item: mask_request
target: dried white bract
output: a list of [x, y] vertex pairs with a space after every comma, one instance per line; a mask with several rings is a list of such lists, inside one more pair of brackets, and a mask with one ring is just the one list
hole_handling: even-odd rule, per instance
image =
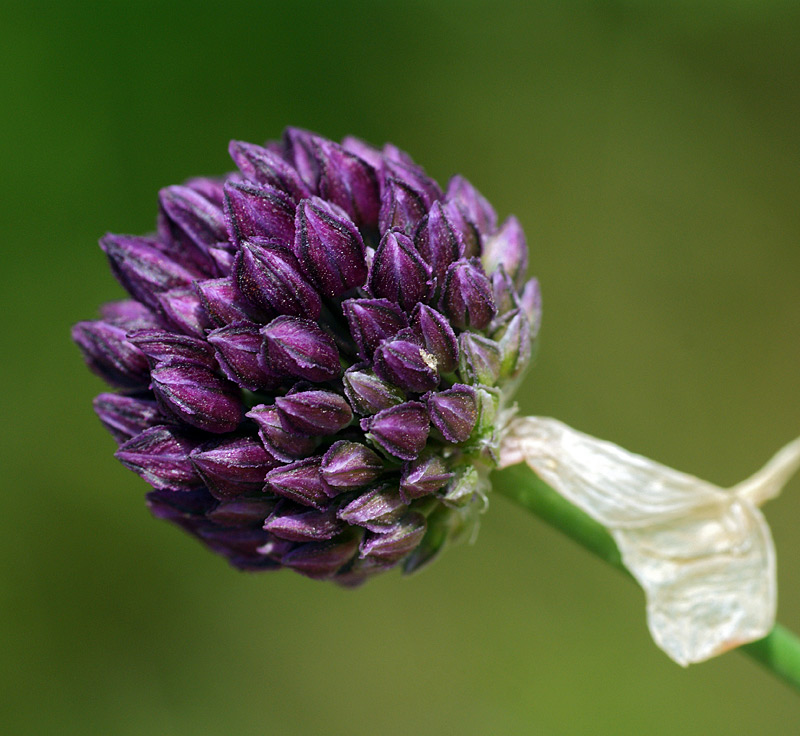
[[703, 661], [740, 645], [764, 637], [774, 626], [777, 599], [775, 552], [770, 530], [758, 506], [776, 495], [800, 465], [800, 438], [786, 446], [755, 475], [730, 489], [724, 489], [582, 433], [550, 418], [526, 417], [510, 422], [500, 448], [500, 467], [524, 462], [558, 493], [609, 529], [619, 549], [625, 565], [646, 592], [648, 626], [655, 643], [680, 665]]

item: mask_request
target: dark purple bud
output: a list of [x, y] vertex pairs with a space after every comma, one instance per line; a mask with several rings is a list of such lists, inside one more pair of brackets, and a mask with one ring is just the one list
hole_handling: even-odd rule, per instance
[[406, 183], [393, 177], [387, 177], [381, 196], [381, 203], [379, 215], [379, 231], [384, 234], [391, 230], [401, 231], [408, 236], [413, 234], [427, 210], [427, 206], [424, 195]]
[[240, 527], [261, 527], [276, 507], [276, 501], [265, 499], [244, 498], [224, 499], [215, 507], [206, 513], [207, 518], [221, 526]]
[[197, 530], [197, 535], [209, 548], [218, 553], [229, 558], [230, 562], [238, 567], [248, 569], [259, 560], [260, 555], [258, 549], [271, 538], [269, 534], [258, 527], [226, 527], [210, 524], [206, 526], [200, 526]]
[[164, 426], [157, 426], [146, 430], [122, 445], [114, 456], [127, 467], [139, 475], [154, 488], [172, 491], [184, 491], [203, 485], [189, 458], [189, 454], [196, 445], [177, 430]]
[[399, 148], [395, 145], [387, 142], [383, 145], [382, 153], [385, 160], [401, 164], [412, 167], [417, 166], [412, 157], [405, 151]]
[[137, 346], [153, 363], [175, 359], [198, 364], [211, 369], [216, 368], [213, 349], [203, 340], [186, 335], [154, 329], [144, 329], [130, 333], [128, 337], [129, 341]]
[[458, 523], [460, 516], [453, 513], [451, 509], [444, 506], [439, 506], [426, 517], [427, 526], [424, 536], [419, 543], [403, 561], [403, 574], [411, 574], [421, 569], [435, 559], [444, 548]]
[[434, 203], [442, 198], [443, 194], [441, 189], [436, 181], [427, 176], [423, 168], [418, 165], [404, 152], [399, 152], [399, 156], [387, 155], [384, 147], [385, 156], [383, 164], [386, 178], [390, 177], [396, 179], [421, 196], [422, 201], [426, 210], [430, 208]]
[[314, 452], [318, 441], [314, 438], [287, 431], [283, 428], [276, 406], [257, 405], [245, 415], [254, 420], [259, 428], [259, 436], [270, 454], [285, 462], [290, 462], [296, 459], [306, 457]]
[[408, 326], [408, 321], [404, 312], [397, 304], [385, 299], [349, 299], [342, 303], [343, 312], [348, 322], [351, 334], [357, 346], [359, 355], [363, 359], [370, 359], [374, 351], [383, 340], [394, 336], [402, 329]]
[[360, 443], [343, 440], [333, 444], [325, 454], [322, 461], [321, 470], [323, 477], [327, 483], [337, 491], [361, 488], [378, 478], [383, 471], [384, 467], [383, 461], [368, 447]]
[[225, 185], [225, 211], [230, 223], [231, 237], [238, 243], [251, 239], [260, 238], [272, 240], [288, 245], [294, 241], [294, 222], [295, 206], [290, 196], [278, 189], [268, 186], [260, 186], [244, 182], [236, 182], [228, 181]]
[[211, 331], [206, 339], [216, 350], [216, 360], [225, 375], [240, 386], [252, 391], [271, 389], [277, 387], [281, 381], [279, 375], [265, 370], [260, 361], [262, 341], [258, 325], [248, 322], [240, 322]]
[[195, 177], [185, 182], [184, 186], [187, 187], [200, 194], [210, 202], [221, 209], [224, 201], [224, 179], [211, 178], [205, 177]]
[[171, 259], [155, 247], [150, 239], [108, 234], [100, 240], [100, 246], [108, 257], [112, 271], [121, 284], [133, 298], [145, 304], [155, 311], [161, 309], [157, 299], [158, 294], [174, 288], [189, 287], [199, 274], [188, 270]]
[[439, 384], [439, 376], [437, 370], [438, 362], [435, 356], [417, 343], [402, 339], [386, 340], [376, 349], [374, 357], [374, 369], [376, 374], [387, 381], [407, 391], [419, 393], [423, 393], [433, 389]]
[[153, 313], [145, 306], [139, 302], [132, 300], [125, 300], [104, 304], [100, 309], [100, 314], [103, 321], [124, 329], [129, 332], [141, 329], [162, 329], [164, 324], [160, 317]]
[[460, 235], [464, 245], [464, 250], [461, 257], [466, 258], [479, 256], [482, 249], [482, 237], [477, 227], [467, 216], [464, 207], [456, 201], [448, 200], [444, 200], [442, 204], [443, 210], [456, 232]]
[[453, 329], [446, 317], [436, 310], [424, 304], [419, 304], [412, 316], [412, 323], [415, 329], [421, 334], [426, 350], [436, 358], [437, 368], [440, 374], [445, 374], [454, 371], [457, 365], [458, 355], [458, 342]]
[[426, 518], [418, 512], [409, 512], [387, 532], [380, 534], [369, 534], [360, 545], [360, 556], [374, 558], [386, 562], [397, 562], [414, 550], [424, 536], [426, 528]]
[[349, 532], [326, 542], [311, 542], [297, 546], [281, 558], [281, 563], [306, 576], [316, 579], [326, 579], [332, 577], [340, 569], [350, 561], [357, 551], [360, 539], [358, 535]]
[[126, 338], [126, 330], [101, 321], [81, 322], [73, 327], [71, 332], [72, 338], [81, 351], [88, 366], [96, 374], [112, 385], [122, 388], [145, 388], [148, 384], [148, 363], [144, 354]]
[[465, 442], [471, 435], [477, 421], [478, 415], [477, 395], [473, 387], [462, 384], [455, 384], [451, 389], [432, 394], [427, 399], [427, 406], [431, 422], [448, 442], [455, 443]]
[[483, 249], [482, 260], [486, 273], [492, 273], [501, 265], [517, 285], [521, 284], [527, 268], [528, 249], [526, 239], [520, 223], [514, 216], [510, 216], [495, 234], [485, 239]]
[[183, 526], [183, 521], [192, 521], [196, 523], [204, 523], [205, 514], [218, 503], [208, 492], [206, 488], [194, 488], [177, 492], [170, 490], [154, 490], [146, 494], [147, 504], [155, 517], [168, 520]]
[[446, 199], [455, 201], [463, 208], [468, 219], [476, 225], [482, 234], [487, 235], [495, 231], [497, 223], [497, 216], [491, 205], [469, 181], [460, 176], [456, 175], [449, 182], [446, 195]]
[[400, 493], [405, 503], [409, 503], [413, 500], [434, 493], [444, 486], [454, 475], [448, 471], [445, 461], [438, 454], [428, 453], [423, 453], [420, 457], [404, 465], [400, 486]]
[[337, 349], [334, 340], [313, 321], [289, 316], [279, 316], [261, 329], [260, 333], [263, 339], [263, 364], [276, 375], [284, 375], [316, 382], [322, 382], [331, 380], [341, 375], [341, 366]]
[[445, 277], [440, 304], [442, 310], [449, 318], [454, 327], [464, 329], [469, 328], [481, 330], [488, 326], [496, 312], [491, 284], [477, 259], [463, 260], [463, 259], [452, 264], [448, 269]]
[[308, 390], [276, 398], [275, 402], [282, 425], [289, 432], [294, 432], [311, 436], [320, 436], [334, 434], [348, 425], [353, 419], [352, 411], [343, 397], [330, 391], [316, 390]]
[[360, 526], [374, 532], [388, 531], [408, 510], [400, 496], [397, 487], [390, 484], [383, 484], [371, 490], [361, 494], [338, 512], [338, 518], [351, 525]]
[[343, 379], [345, 393], [354, 410], [361, 415], [372, 415], [384, 409], [403, 403], [406, 399], [406, 395], [395, 386], [379, 378], [371, 371], [364, 368], [367, 364], [361, 364], [345, 371]]
[[532, 278], [526, 282], [520, 297], [520, 305], [525, 312], [531, 325], [531, 332], [533, 340], [537, 335], [540, 328], [542, 312], [542, 301], [539, 283], [536, 278]]
[[378, 173], [382, 167], [384, 159], [382, 153], [378, 149], [354, 136], [348, 136], [343, 139], [341, 144], [343, 149], [359, 157], [373, 167]]
[[500, 379], [514, 379], [521, 375], [529, 363], [532, 351], [531, 327], [526, 315], [522, 311], [518, 311], [508, 324], [502, 336], [498, 341], [501, 356]]
[[269, 314], [274, 315], [285, 314], [317, 320], [321, 311], [321, 302], [319, 294], [303, 277], [295, 257], [288, 249], [283, 246], [261, 242], [262, 243], [245, 243], [235, 260], [234, 269], [237, 287], [246, 299]]
[[390, 454], [405, 460], [414, 460], [425, 447], [430, 427], [429, 419], [424, 404], [412, 401], [385, 409], [370, 417], [362, 420], [362, 427], [367, 433], [368, 439], [381, 447]]
[[233, 160], [245, 177], [262, 185], [266, 185], [283, 191], [290, 195], [293, 200], [297, 202], [312, 195], [310, 191], [294, 167], [275, 153], [265, 148], [244, 142], [236, 141], [230, 141], [229, 152]]
[[294, 462], [273, 469], [266, 473], [264, 490], [303, 505], [312, 507], [319, 510], [326, 508], [332, 495], [322, 477], [320, 470], [321, 458], [318, 456]]
[[392, 231], [387, 233], [382, 239], [375, 253], [368, 279], [368, 287], [373, 296], [386, 298], [398, 304], [409, 313], [417, 303], [425, 300], [430, 296], [432, 289], [431, 270], [416, 250], [411, 239], [401, 233]]
[[207, 248], [209, 254], [215, 264], [216, 272], [222, 275], [228, 275], [232, 270], [236, 249], [231, 247], [229, 243], [220, 243]]
[[424, 260], [431, 266], [433, 274], [441, 286], [445, 273], [448, 267], [463, 256], [465, 249], [465, 245], [463, 237], [450, 218], [440, 202], [435, 202], [429, 211], [421, 221], [415, 234], [414, 241], [417, 250]]
[[93, 403], [94, 409], [101, 422], [117, 441], [121, 444], [151, 427], [166, 423], [154, 401], [118, 395], [118, 394], [105, 393], [97, 396]]
[[152, 388], [161, 406], [191, 426], [214, 433], [232, 432], [244, 418], [239, 389], [233, 384], [223, 379], [214, 372], [205, 367], [183, 361], [176, 360], [157, 365], [151, 372]]
[[474, 384], [482, 384], [488, 386], [493, 386], [499, 378], [501, 370], [501, 356], [500, 349], [497, 343], [489, 339], [473, 333], [464, 332], [459, 337], [460, 352], [459, 361], [459, 369], [463, 378]]
[[206, 330], [212, 327], [212, 323], [207, 313], [203, 307], [199, 296], [193, 288], [177, 288], [158, 294], [158, 301], [164, 314], [170, 322], [183, 332], [204, 337]]
[[242, 295], [232, 279], [228, 278], [196, 281], [194, 286], [198, 293], [203, 307], [214, 324], [221, 327], [235, 322], [246, 321], [251, 318], [252, 308]]
[[375, 169], [366, 161], [335, 143], [320, 138], [317, 143], [317, 157], [319, 162], [320, 174], [319, 184], [320, 196], [341, 207], [353, 221], [362, 226], [375, 227], [378, 223], [380, 204], [380, 194], [378, 178]]
[[269, 454], [261, 443], [250, 437], [220, 440], [205, 444], [193, 451], [190, 458], [197, 472], [212, 494], [218, 498], [234, 497], [246, 493], [258, 493], [262, 491], [266, 474], [272, 468], [278, 465], [278, 461]]
[[159, 198], [162, 215], [160, 219], [160, 231], [164, 242], [175, 244], [169, 250], [173, 256], [178, 257], [184, 262], [190, 262], [196, 269], [211, 276], [216, 269], [213, 261], [208, 254], [207, 247], [228, 239], [226, 223], [221, 208], [213, 203], [196, 191], [186, 186], [172, 186], [161, 190]]
[[497, 314], [502, 316], [513, 310], [517, 309], [519, 305], [517, 291], [511, 278], [506, 272], [501, 263], [490, 276], [493, 298]]
[[297, 208], [295, 226], [294, 252], [305, 275], [325, 296], [336, 297], [355, 287], [363, 285], [367, 276], [366, 250], [359, 230], [343, 210], [318, 198], [303, 200]]
[[295, 542], [323, 541], [328, 540], [341, 533], [345, 528], [345, 523], [338, 519], [336, 514], [337, 510], [334, 506], [322, 511], [301, 506], [282, 501], [265, 522], [263, 528], [272, 534], [283, 539]]
[[312, 194], [318, 193], [319, 171], [319, 164], [316, 153], [317, 143], [320, 137], [308, 131], [287, 126], [283, 135], [283, 142], [287, 160], [293, 165]]

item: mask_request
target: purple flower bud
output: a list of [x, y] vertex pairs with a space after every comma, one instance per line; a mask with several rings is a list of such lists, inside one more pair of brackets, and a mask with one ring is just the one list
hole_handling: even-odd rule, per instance
[[[397, 156], [390, 154], [385, 156], [383, 166], [387, 180], [391, 177], [407, 186], [421, 197], [425, 210], [429, 209], [433, 204], [442, 198], [443, 194], [441, 189], [436, 181], [427, 176], [423, 168], [418, 165], [406, 154], [399, 152], [403, 155]], [[386, 155], [388, 148], [383, 148]]]
[[448, 472], [447, 465], [441, 456], [431, 453], [425, 453], [416, 459], [404, 465], [400, 485], [400, 493], [405, 503], [409, 503], [413, 500], [434, 493], [444, 486], [452, 477], [454, 473]]
[[491, 273], [501, 265], [517, 285], [521, 284], [527, 268], [528, 249], [525, 235], [517, 218], [511, 215], [495, 234], [485, 239], [482, 257], [483, 265], [487, 273]]
[[490, 204], [471, 183], [462, 177], [457, 175], [451, 178], [447, 189], [446, 198], [457, 202], [463, 209], [468, 219], [475, 224], [481, 233], [485, 235], [492, 234], [496, 230], [497, 218], [496, 213]]
[[107, 234], [100, 242], [101, 247], [108, 257], [113, 272], [120, 283], [133, 298], [158, 311], [160, 307], [157, 298], [158, 294], [173, 288], [188, 287], [197, 278], [197, 274], [172, 260], [154, 247], [153, 241], [146, 238]]
[[380, 193], [378, 179], [375, 168], [357, 155], [330, 141], [319, 139], [316, 145], [320, 171], [319, 186], [320, 196], [340, 207], [359, 225], [369, 227], [377, 226], [380, 207]]
[[482, 249], [482, 237], [477, 227], [467, 216], [464, 207], [456, 201], [448, 200], [442, 201], [442, 208], [453, 228], [459, 234], [464, 245], [463, 251], [461, 257], [468, 258], [479, 256]]
[[368, 287], [373, 296], [386, 298], [398, 304], [409, 313], [418, 302], [426, 300], [432, 292], [431, 269], [417, 252], [410, 238], [401, 233], [392, 231], [387, 233], [382, 239], [376, 251], [369, 274]]
[[265, 148], [244, 142], [236, 141], [230, 141], [229, 152], [234, 162], [243, 174], [249, 179], [258, 183], [286, 192], [296, 202], [311, 196], [311, 192], [295, 169], [287, 162], [275, 153]]
[[280, 376], [275, 372], [266, 370], [259, 359], [262, 347], [262, 340], [259, 326], [249, 322], [240, 322], [214, 330], [208, 334], [207, 340], [216, 350], [216, 361], [223, 372], [230, 380], [251, 391], [264, 390], [277, 387], [280, 382]]
[[255, 438], [241, 437], [234, 439], [223, 439], [207, 443], [196, 449], [190, 454], [190, 458], [197, 472], [212, 494], [218, 498], [234, 497], [246, 493], [260, 493], [263, 488], [265, 476], [269, 470], [279, 464]]
[[381, 196], [381, 203], [379, 215], [379, 229], [382, 235], [392, 230], [400, 231], [408, 236], [413, 234], [427, 210], [425, 198], [420, 192], [403, 181], [392, 177], [387, 177]]
[[285, 247], [264, 242], [257, 243], [244, 243], [236, 259], [234, 266], [235, 277], [238, 288], [248, 301], [272, 315], [286, 314], [317, 320], [321, 311], [321, 302], [319, 294], [303, 277], [294, 255]]
[[384, 468], [383, 462], [370, 448], [363, 444], [349, 441], [342, 440], [333, 444], [324, 455], [321, 466], [322, 475], [326, 482], [337, 491], [355, 489], [360, 488], [367, 485], [379, 477]]
[[496, 313], [491, 284], [477, 259], [456, 261], [447, 269], [440, 304], [442, 310], [450, 319], [453, 326], [463, 329], [469, 328], [481, 330], [487, 327]]
[[362, 237], [358, 229], [343, 210], [318, 198], [313, 198], [302, 201], [296, 210], [294, 252], [305, 275], [325, 296], [336, 297], [355, 287], [363, 284], [367, 275], [366, 251]]
[[518, 310], [507, 326], [498, 342], [501, 356], [500, 379], [513, 379], [520, 376], [529, 363], [532, 351], [531, 329], [527, 317], [523, 312]]
[[338, 517], [349, 524], [360, 526], [374, 532], [386, 531], [394, 525], [407, 511], [407, 507], [401, 498], [397, 488], [391, 484], [383, 484], [373, 489], [361, 494], [338, 512]]
[[478, 418], [478, 410], [476, 393], [473, 387], [462, 384], [455, 384], [451, 389], [432, 394], [427, 398], [427, 405], [431, 422], [448, 442], [455, 443], [465, 442], [471, 435]]
[[333, 339], [327, 334], [313, 321], [289, 316], [279, 316], [261, 329], [260, 333], [263, 339], [263, 361], [270, 371], [278, 375], [286, 375], [314, 382], [322, 382], [331, 380], [341, 375], [341, 366], [337, 349]]
[[196, 428], [215, 433], [234, 431], [243, 417], [239, 389], [233, 384], [221, 378], [217, 374], [205, 367], [179, 360], [158, 364], [151, 372], [153, 390], [161, 406], [184, 422]]
[[154, 488], [172, 491], [184, 491], [203, 485], [189, 458], [189, 454], [194, 448], [194, 443], [176, 429], [164, 426], [157, 426], [146, 430], [120, 446], [115, 455], [124, 465], [139, 475]]
[[316, 579], [327, 579], [334, 575], [351, 560], [358, 550], [359, 536], [352, 533], [347, 533], [326, 542], [311, 542], [297, 546], [281, 558], [281, 563], [306, 576]]
[[194, 287], [197, 291], [203, 307], [214, 324], [221, 327], [236, 322], [252, 320], [254, 309], [244, 298], [235, 283], [230, 278], [196, 281]]
[[421, 221], [414, 237], [414, 243], [418, 252], [427, 263], [431, 266], [432, 272], [440, 286], [443, 281], [446, 270], [454, 262], [460, 259], [465, 251], [465, 245], [463, 237], [450, 218], [440, 202], [436, 202]]
[[206, 513], [207, 518], [221, 526], [234, 527], [262, 527], [264, 522], [276, 507], [276, 501], [267, 499], [247, 498], [234, 498], [220, 501], [215, 507]]
[[126, 338], [126, 330], [101, 321], [77, 323], [72, 329], [71, 335], [83, 354], [84, 359], [91, 370], [110, 384], [123, 388], [145, 388], [148, 384], [148, 364], [145, 355]]
[[343, 149], [357, 156], [366, 162], [377, 171], [382, 167], [384, 158], [380, 151], [375, 147], [354, 136], [346, 136], [341, 143]]
[[501, 353], [497, 343], [479, 335], [465, 332], [459, 336], [460, 353], [459, 360], [459, 369], [462, 377], [474, 384], [482, 384], [488, 386], [493, 386], [499, 378], [501, 369]]
[[295, 542], [323, 541], [328, 540], [341, 533], [345, 528], [345, 523], [338, 519], [336, 506], [332, 506], [322, 511], [282, 501], [265, 522], [263, 528], [272, 534], [283, 539]]
[[262, 568], [260, 557], [259, 548], [270, 539], [270, 534], [257, 527], [240, 527], [234, 528], [224, 527], [211, 524], [207, 526], [199, 526], [196, 531], [197, 536], [212, 550], [228, 558], [232, 564], [243, 569]]
[[121, 444], [151, 427], [166, 423], [154, 401], [108, 393], [97, 395], [93, 403], [94, 409], [101, 422], [117, 441]]
[[366, 364], [360, 364], [346, 371], [343, 377], [345, 394], [354, 410], [361, 415], [370, 415], [393, 406], [403, 403], [406, 399], [405, 394], [393, 385], [379, 378], [371, 371], [363, 369]]
[[440, 374], [445, 374], [454, 371], [457, 365], [458, 357], [458, 344], [456, 336], [447, 318], [439, 312], [424, 304], [419, 304], [412, 315], [412, 323], [415, 329], [421, 334], [426, 350], [436, 358], [437, 367]]
[[419, 393], [423, 393], [433, 389], [439, 384], [439, 376], [437, 371], [438, 363], [437, 358], [415, 342], [404, 339], [385, 340], [374, 353], [374, 369], [377, 375], [407, 391]]
[[211, 276], [216, 271], [214, 262], [208, 254], [207, 247], [219, 242], [227, 240], [228, 235], [224, 216], [220, 208], [196, 191], [186, 186], [172, 186], [161, 190], [159, 198], [162, 215], [160, 222], [162, 238], [165, 242], [173, 242], [175, 246], [170, 248], [170, 253], [192, 263], [195, 268]]
[[381, 447], [390, 454], [404, 460], [413, 460], [421, 453], [425, 446], [430, 428], [430, 422], [424, 405], [419, 402], [411, 401], [382, 410], [373, 416], [362, 420], [362, 427], [368, 433], [367, 438]]
[[454, 524], [454, 515], [451, 510], [445, 507], [439, 507], [426, 517], [427, 527], [424, 535], [418, 544], [403, 561], [403, 574], [411, 574], [420, 570], [436, 558], [445, 546], [453, 530]]
[[199, 523], [204, 523], [204, 516], [218, 503], [205, 488], [183, 489], [179, 493], [171, 490], [155, 490], [147, 493], [147, 504], [154, 516], [158, 518], [169, 520], [182, 525], [181, 522], [190, 521], [195, 523], [183, 527], [190, 531]]
[[407, 318], [401, 307], [387, 299], [349, 299], [342, 303], [343, 312], [348, 322], [351, 334], [358, 348], [358, 354], [363, 359], [370, 359], [374, 351], [383, 340], [394, 336], [402, 329], [408, 326]]
[[320, 173], [319, 168], [319, 163], [316, 152], [317, 144], [320, 137], [310, 132], [297, 128], [289, 127], [284, 130], [283, 142], [287, 160], [293, 165], [312, 194], [317, 194]]
[[502, 316], [519, 307], [519, 300], [514, 283], [501, 264], [496, 269], [491, 275], [490, 279], [491, 281], [493, 297], [497, 315]]
[[425, 534], [426, 526], [426, 518], [418, 512], [410, 512], [401, 519], [387, 532], [380, 534], [371, 534], [364, 538], [360, 546], [360, 557], [368, 557], [391, 563], [397, 562], [410, 553], [419, 543]]
[[295, 206], [289, 195], [271, 186], [260, 186], [244, 182], [228, 181], [225, 185], [225, 210], [231, 226], [231, 235], [237, 243], [256, 238], [270, 239], [285, 244], [293, 243]]
[[275, 402], [282, 425], [287, 431], [314, 436], [334, 434], [348, 425], [353, 419], [352, 411], [343, 397], [330, 391], [316, 390], [308, 390], [277, 398]]
[[306, 457], [314, 452], [317, 444], [317, 439], [285, 430], [281, 422], [276, 406], [257, 405], [245, 415], [254, 420], [259, 428], [259, 436], [270, 454], [285, 462], [290, 462], [297, 459]]
[[531, 332], [533, 340], [537, 335], [540, 328], [542, 312], [542, 304], [541, 293], [539, 283], [536, 278], [532, 278], [526, 282], [520, 297], [520, 305], [525, 312], [531, 325]]
[[321, 458], [317, 456], [278, 467], [271, 470], [266, 474], [264, 490], [278, 495], [300, 504], [322, 510], [327, 507], [333, 494], [329, 491], [320, 471]]
[[213, 349], [203, 340], [190, 336], [157, 329], [143, 329], [129, 333], [128, 340], [150, 359], [152, 363], [176, 359], [205, 366], [210, 369], [216, 369]]
[[183, 332], [199, 336], [204, 336], [206, 330], [211, 327], [212, 323], [207, 314], [196, 291], [192, 288], [179, 288], [160, 293], [157, 298], [164, 314], [170, 322]]
[[141, 329], [163, 329], [164, 324], [160, 317], [149, 310], [145, 305], [133, 300], [124, 300], [105, 304], [100, 309], [100, 314], [103, 321], [123, 329], [129, 332]]

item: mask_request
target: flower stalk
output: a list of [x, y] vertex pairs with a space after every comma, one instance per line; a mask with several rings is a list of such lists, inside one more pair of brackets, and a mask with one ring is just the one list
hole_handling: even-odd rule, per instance
[[[633, 580], [633, 578], [623, 564], [618, 548], [607, 529], [568, 501], [537, 476], [525, 464], [517, 464], [492, 473], [492, 482], [494, 490], [540, 518]], [[777, 623], [770, 633], [762, 639], [740, 646], [739, 650], [756, 660], [778, 678], [800, 691], [800, 637]]]

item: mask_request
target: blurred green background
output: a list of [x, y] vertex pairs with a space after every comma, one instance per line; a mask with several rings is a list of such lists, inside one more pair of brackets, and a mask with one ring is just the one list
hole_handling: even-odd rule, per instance
[[[545, 314], [538, 361], [519, 397], [525, 411], [548, 415], [725, 486], [744, 478], [800, 430], [798, 307], [800, 300], [800, 9], [795, 2], [576, 2], [531, 4], [459, 2], [152, 2], [5, 3], [0, 13], [0, 195], [2, 202], [3, 420], [0, 543], [0, 687], [5, 734], [714, 734], [797, 734], [799, 697], [738, 652], [683, 671], [649, 641], [640, 590], [499, 495], [493, 498], [476, 545], [456, 547], [419, 577], [387, 576], [353, 592], [288, 574], [240, 575], [166, 523], [151, 519], [143, 504], [144, 483], [113, 460], [113, 444], [91, 411], [91, 398], [102, 389], [69, 341], [69, 326], [121, 294], [95, 241], [105, 231], [141, 233], [153, 228], [157, 189], [193, 175], [226, 172], [228, 138], [261, 142], [293, 123], [337, 139], [347, 133], [404, 147], [441, 182], [456, 172], [471, 178], [503, 215], [517, 213], [531, 243], [531, 269], [543, 282]], [[780, 621], [800, 631], [800, 480], [767, 508], [780, 555]]]

